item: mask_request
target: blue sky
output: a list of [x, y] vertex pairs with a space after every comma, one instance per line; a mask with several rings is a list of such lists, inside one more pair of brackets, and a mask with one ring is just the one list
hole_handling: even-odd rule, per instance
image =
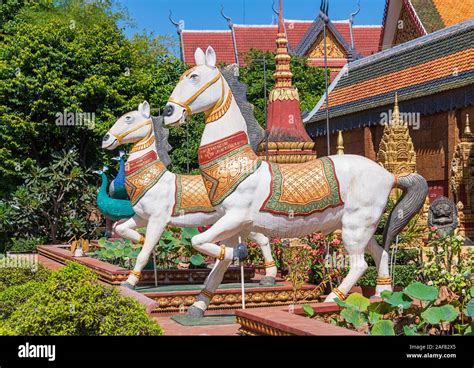
[[[273, 13], [271, 8], [272, 0], [115, 0], [127, 8], [130, 16], [135, 21], [135, 27], [126, 26], [125, 31], [128, 36], [145, 31], [153, 32], [157, 35], [163, 35], [168, 34], [175, 35], [175, 29], [168, 20], [169, 9], [171, 9], [176, 20], [185, 20], [185, 29], [227, 29], [227, 24], [220, 14], [220, 8], [223, 4], [225, 13], [233, 19], [234, 23], [243, 24], [271, 24]], [[314, 19], [319, 12], [320, 0], [283, 0], [284, 18], [289, 19]], [[354, 24], [362, 25], [369, 24], [381, 24], [386, 0], [360, 0], [361, 12], [356, 16]], [[347, 19], [351, 13], [357, 8], [357, 0], [329, 0], [329, 17], [334, 20]], [[275, 0], [276, 8], [279, 1]]]

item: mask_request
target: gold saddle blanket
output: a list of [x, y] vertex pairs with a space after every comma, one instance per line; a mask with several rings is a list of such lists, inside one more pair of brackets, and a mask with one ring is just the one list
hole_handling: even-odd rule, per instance
[[249, 144], [246, 132], [240, 131], [234, 134], [220, 140], [200, 147], [198, 153], [198, 158], [202, 177], [204, 181], [208, 196], [212, 205], [216, 206], [223, 202], [238, 186], [243, 181], [256, 170], [257, 170], [261, 163]]
[[318, 159], [299, 164], [283, 164], [269, 163], [272, 179], [270, 186], [270, 194], [261, 207], [261, 211], [270, 212], [279, 215], [290, 216], [307, 216], [314, 213], [326, 210], [327, 208], [336, 207], [343, 204], [340, 194], [339, 183], [335, 172], [333, 163], [331, 159], [327, 157]]
[[152, 151], [141, 157], [126, 163], [125, 168], [125, 176], [126, 174], [125, 185], [126, 189], [133, 207], [134, 207], [147, 192], [150, 189], [155, 185], [166, 171], [166, 167], [162, 162], [158, 160], [156, 152]]
[[175, 203], [172, 216], [181, 216], [189, 213], [202, 212], [213, 212], [214, 210], [209, 199], [208, 194], [201, 175], [176, 175], [176, 180]]

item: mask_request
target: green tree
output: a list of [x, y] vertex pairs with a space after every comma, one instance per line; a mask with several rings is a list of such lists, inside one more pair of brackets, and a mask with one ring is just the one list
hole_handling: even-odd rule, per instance
[[[16, 8], [16, 15], [7, 21], [3, 29], [3, 43], [0, 64], [0, 112], [2, 119], [0, 127], [0, 139], [3, 143], [0, 149], [0, 196], [4, 196], [13, 191], [21, 182], [21, 172], [35, 164], [45, 166], [51, 159], [51, 153], [74, 147], [78, 148], [80, 165], [84, 167], [97, 166], [110, 155], [100, 149], [101, 137], [121, 114], [137, 108], [138, 103], [148, 98], [153, 106], [163, 106], [172, 90], [179, 76], [185, 69], [181, 62], [168, 54], [164, 45], [170, 39], [149, 35], [139, 35], [130, 40], [126, 39], [116, 22], [123, 18], [123, 13], [112, 13], [109, 2], [98, 1], [72, 0], [53, 3], [46, 0], [42, 6], [31, 6], [27, 0], [22, 8]], [[65, 111], [94, 114], [93, 124], [62, 126], [57, 125], [59, 115]], [[9, 1], [10, 8], [15, 2]]]
[[84, 234], [91, 234], [99, 224], [89, 219], [94, 208], [96, 188], [87, 182], [92, 181], [90, 173], [79, 166], [77, 160], [77, 153], [74, 149], [57, 154], [53, 153], [53, 161], [46, 167], [33, 166], [23, 173], [24, 184], [18, 187], [13, 194], [11, 199], [5, 203], [1, 203], [0, 208], [5, 207], [9, 208], [6, 221], [0, 222], [0, 230], [8, 234], [12, 237], [26, 239], [36, 239], [56, 243], [60, 240], [66, 241], [73, 236], [80, 236]]

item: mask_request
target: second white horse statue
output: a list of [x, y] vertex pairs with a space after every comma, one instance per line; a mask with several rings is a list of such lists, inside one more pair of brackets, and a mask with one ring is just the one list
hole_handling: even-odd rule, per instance
[[[165, 168], [169, 161], [168, 152], [170, 148], [167, 141], [168, 131], [162, 127], [161, 118], [151, 117], [149, 103], [145, 101], [139, 105], [138, 110], [127, 113], [118, 119], [103, 139], [102, 148], [112, 150], [123, 144], [134, 144], [126, 164], [126, 186], [136, 215], [117, 225], [114, 230], [121, 236], [143, 245], [135, 265], [124, 285], [133, 289], [139, 280], [141, 273], [162, 233], [168, 224], [180, 227], [196, 227], [210, 225], [216, 222], [221, 215], [212, 208], [208, 199], [202, 178], [198, 175], [178, 175], [170, 172]], [[239, 236], [244, 240], [248, 237], [260, 246], [265, 262], [266, 274], [260, 283], [264, 285], [274, 285], [277, 271], [271, 252], [268, 238], [261, 234], [243, 231]], [[219, 285], [231, 261], [223, 258], [217, 261], [207, 280], [202, 295], [211, 295]], [[235, 246], [238, 242], [238, 235], [227, 239], [226, 243]], [[146, 226], [146, 237], [141, 235], [134, 229]]]

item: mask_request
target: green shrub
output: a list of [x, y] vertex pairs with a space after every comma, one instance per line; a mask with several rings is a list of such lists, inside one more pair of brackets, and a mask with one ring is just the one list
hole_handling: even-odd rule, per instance
[[31, 267], [0, 267], [0, 292], [4, 291], [7, 288], [12, 286], [21, 285], [31, 281], [44, 282], [47, 280], [51, 272], [40, 264], [36, 263], [31, 265]]
[[[399, 248], [396, 252], [396, 265], [403, 265], [416, 264], [419, 260], [419, 255], [420, 251], [419, 248]], [[369, 266], [375, 266], [375, 262], [371, 255], [365, 254], [365, 259]]]
[[57, 243], [71, 238], [94, 233], [100, 222], [91, 220], [90, 216], [96, 197], [96, 187], [88, 184], [92, 179], [89, 170], [82, 169], [79, 163], [79, 154], [76, 149], [58, 152], [51, 154], [51, 162], [46, 166], [34, 165], [22, 171], [24, 183], [15, 190], [6, 204], [9, 208], [8, 214], [9, 227], [0, 225], [10, 234], [10, 238], [35, 240], [40, 238], [48, 242]]
[[40, 291], [36, 292], [23, 304], [17, 307], [3, 325], [7, 331], [12, 330], [15, 335], [81, 335], [85, 336], [96, 335], [159, 335], [163, 333], [161, 327], [148, 317], [145, 308], [132, 298], [122, 296], [117, 289], [102, 285], [98, 282], [96, 274], [84, 267], [71, 261], [63, 268], [51, 275]]
[[19, 239], [14, 238], [10, 239], [11, 244], [8, 248], [8, 251], [13, 252], [35, 252], [37, 248], [37, 246], [44, 243], [43, 239], [40, 238], [36, 239]]
[[2, 324], [2, 320], [0, 320], [0, 336], [15, 336], [15, 332], [10, 328]]
[[9, 318], [12, 313], [21, 305], [27, 302], [35, 293], [40, 291], [42, 284], [38, 282], [33, 281], [20, 285], [12, 286], [6, 289], [2, 292], [0, 292], [0, 320], [3, 319]]
[[[404, 287], [417, 280], [416, 279], [417, 265], [395, 265], [394, 275], [393, 277], [396, 285], [399, 286]], [[375, 287], [376, 283], [377, 271], [375, 266], [369, 266], [363, 276], [359, 279], [358, 284], [360, 286], [370, 286]]]
[[[381, 296], [382, 300], [371, 303], [369, 299], [358, 293], [351, 294], [343, 301], [336, 297], [335, 302], [342, 308], [338, 318], [331, 318], [330, 322], [346, 328], [350, 328], [373, 335], [404, 335], [408, 336], [423, 335], [472, 335], [472, 328], [463, 316], [460, 309], [467, 315], [471, 315], [468, 306], [460, 308], [460, 300], [446, 298], [439, 288], [418, 282], [414, 282], [405, 287], [402, 292], [382, 291]], [[316, 315], [311, 305], [303, 305], [303, 311], [309, 317], [315, 319]], [[461, 302], [465, 303], [467, 299], [474, 296], [474, 290], [470, 289], [470, 296], [464, 296]], [[415, 299], [418, 303], [414, 303]]]

